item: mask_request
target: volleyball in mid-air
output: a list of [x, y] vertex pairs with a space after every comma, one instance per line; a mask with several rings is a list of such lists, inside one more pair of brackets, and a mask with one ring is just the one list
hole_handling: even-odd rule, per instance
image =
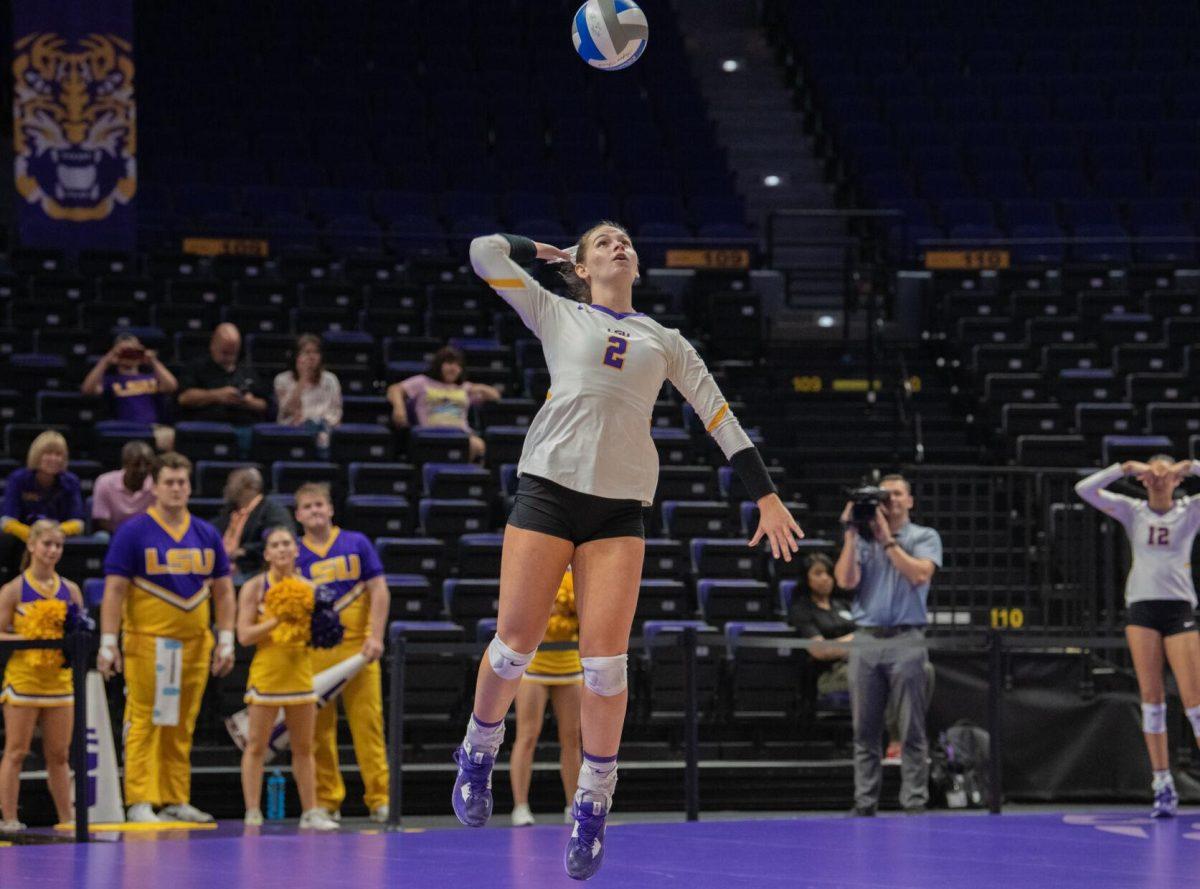
[[572, 38], [576, 51], [590, 66], [607, 71], [620, 70], [633, 64], [644, 52], [648, 39], [648, 24], [645, 14], [638, 5], [630, 0], [586, 0], [573, 17]]

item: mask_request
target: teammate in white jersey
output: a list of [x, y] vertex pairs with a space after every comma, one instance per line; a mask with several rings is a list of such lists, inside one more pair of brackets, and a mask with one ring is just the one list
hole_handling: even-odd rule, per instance
[[[1197, 596], [1191, 576], [1192, 545], [1200, 525], [1200, 495], [1175, 499], [1172, 494], [1186, 475], [1200, 475], [1200, 462], [1189, 460], [1177, 462], [1162, 454], [1145, 463], [1132, 461], [1108, 467], [1080, 481], [1075, 488], [1081, 498], [1118, 521], [1128, 533], [1134, 560], [1126, 582], [1127, 623], [1126, 632], [1142, 700], [1143, 732], [1153, 771], [1154, 817], [1172, 817], [1179, 803], [1169, 766], [1163, 674], [1164, 656], [1174, 673], [1186, 713], [1200, 745], [1200, 639], [1196, 618]], [[1148, 500], [1135, 499], [1104, 490], [1107, 485], [1126, 476], [1134, 476], [1147, 490]]]
[[[528, 431], [519, 465], [520, 483], [504, 537], [497, 632], [479, 667], [473, 712], [463, 744], [454, 754], [459, 770], [452, 800], [457, 817], [468, 826], [483, 826], [492, 811], [491, 770], [503, 738], [504, 720], [522, 676], [543, 637], [560, 582], [569, 564], [573, 564], [584, 680], [581, 719], [584, 758], [573, 808], [576, 825], [564, 857], [568, 876], [586, 880], [598, 870], [603, 853], [604, 822], [615, 790], [617, 756], [626, 709], [627, 646], [639, 589], [644, 552], [643, 506], [653, 503], [659, 461], [651, 436], [652, 408], [664, 381], [669, 379], [691, 404], [759, 504], [761, 520], [750, 547], [767, 538], [774, 556], [790, 560], [802, 532], [778, 496], [758, 452], [737, 421], [696, 351], [676, 330], [669, 330], [632, 307], [632, 288], [638, 274], [638, 257], [624, 228], [604, 222], [583, 234], [573, 254], [523, 237], [499, 234], [474, 239], [469, 250], [474, 271], [519, 313], [526, 326], [542, 341], [552, 387]], [[521, 266], [536, 259], [566, 264], [564, 275], [581, 301], [561, 298], [539, 286]]]

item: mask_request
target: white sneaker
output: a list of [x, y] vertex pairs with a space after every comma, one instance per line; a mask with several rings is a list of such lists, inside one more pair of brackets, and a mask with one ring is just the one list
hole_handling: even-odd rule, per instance
[[511, 818], [513, 827], [520, 827], [531, 826], [536, 823], [532, 812], [528, 804], [519, 804], [514, 807]]
[[564, 809], [564, 823], [572, 826], [575, 822], [572, 805], [567, 805]]
[[334, 809], [322, 808], [321, 810], [332, 820], [335, 822], [340, 823], [342, 819], [342, 815], [339, 809]]
[[302, 814], [299, 823], [299, 828], [326, 832], [340, 830], [338, 825], [323, 808], [313, 808]]
[[0, 834], [11, 834], [26, 830], [26, 825], [18, 820], [8, 820], [0, 821]]
[[135, 804], [129, 807], [127, 811], [126, 820], [131, 823], [154, 823], [160, 821], [159, 817], [155, 813], [151, 804], [143, 802]]
[[247, 810], [244, 817], [244, 825], [249, 826], [261, 826], [264, 822], [264, 817], [261, 809], [256, 808]]
[[214, 821], [213, 816], [196, 808], [189, 803], [167, 805], [159, 812], [159, 820], [195, 823], [209, 823]]
[[369, 821], [376, 823], [388, 823], [390, 812], [388, 804], [384, 804], [371, 810], [369, 817]]

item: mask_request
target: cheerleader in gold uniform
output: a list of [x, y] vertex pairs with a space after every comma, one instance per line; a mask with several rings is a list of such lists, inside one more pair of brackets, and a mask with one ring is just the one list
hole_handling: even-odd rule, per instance
[[[510, 777], [514, 802], [513, 826], [530, 826], [535, 822], [528, 803], [534, 753], [542, 728], [547, 701], [552, 704], [560, 742], [560, 771], [569, 815], [571, 801], [575, 795], [581, 759], [580, 707], [581, 703], [582, 667], [578, 650], [539, 651], [535, 655], [523, 677], [516, 696], [516, 736], [510, 762]], [[572, 573], [569, 569], [561, 580], [543, 642], [578, 642], [579, 619], [576, 612]]]
[[279, 709], [283, 707], [291, 751], [291, 763], [303, 810], [299, 827], [317, 830], [337, 830], [337, 824], [316, 804], [313, 747], [316, 702], [309, 646], [315, 588], [296, 572], [297, 543], [290, 529], [278, 527], [267, 533], [264, 555], [269, 570], [248, 580], [238, 595], [237, 640], [244, 646], [256, 646], [244, 699], [248, 705], [249, 731], [241, 766], [247, 825], [261, 825], [263, 818], [260, 805], [265, 756], [270, 735]]
[[[68, 757], [73, 725], [73, 695], [71, 671], [67, 668], [61, 651], [56, 649], [30, 649], [14, 652], [5, 669], [0, 700], [3, 704], [5, 744], [0, 770], [0, 833], [24, 829], [18, 818], [20, 771], [27, 754], [35, 728], [40, 721], [49, 787], [60, 823], [72, 821]], [[40, 520], [31, 525], [22, 574], [0, 588], [0, 639], [7, 640], [62, 638], [69, 603], [83, 609], [83, 598], [77, 585], [60, 577], [54, 570], [62, 555], [65, 537], [57, 522]]]

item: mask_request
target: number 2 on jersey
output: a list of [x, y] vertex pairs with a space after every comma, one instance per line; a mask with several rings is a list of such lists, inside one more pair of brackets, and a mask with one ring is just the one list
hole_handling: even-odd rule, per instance
[[1169, 542], [1170, 528], [1162, 526], [1149, 526], [1149, 537], [1148, 544], [1152, 546], [1170, 546]]
[[603, 363], [608, 366], [621, 370], [625, 360], [623, 356], [627, 349], [628, 345], [628, 341], [621, 337], [613, 335], [608, 338], [609, 346], [605, 353]]

